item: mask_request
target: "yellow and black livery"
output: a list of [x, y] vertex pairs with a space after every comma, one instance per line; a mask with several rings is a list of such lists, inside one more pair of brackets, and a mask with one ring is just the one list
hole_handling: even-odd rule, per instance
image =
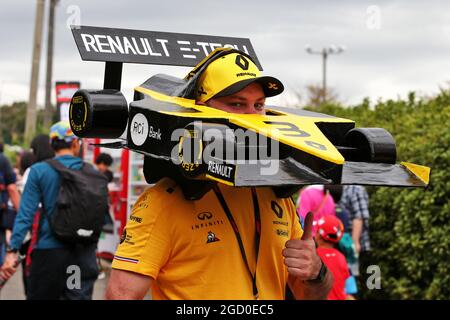
[[[147, 182], [152, 183], [167, 175], [186, 185], [185, 194], [192, 199], [200, 197], [215, 182], [236, 186], [272, 186], [279, 196], [288, 196], [302, 185], [317, 184], [350, 184], [422, 187], [428, 185], [430, 168], [403, 162], [396, 164], [396, 149], [393, 137], [383, 128], [355, 128], [355, 121], [308, 111], [266, 105], [266, 115], [229, 113], [202, 105], [197, 105], [195, 101], [197, 94], [199, 78], [212, 61], [235, 51], [249, 59], [253, 57], [235, 49], [223, 48], [214, 51], [196, 65], [186, 78], [182, 79], [159, 73], [134, 89], [134, 101], [128, 105], [120, 91], [114, 89], [92, 90], [80, 90], [73, 96], [70, 108], [70, 123], [75, 134], [80, 137], [117, 138], [122, 140], [103, 146], [117, 148], [126, 148], [145, 155], [144, 172]], [[223, 133], [214, 142], [232, 146], [236, 150], [243, 150], [244, 159], [228, 159], [215, 155], [205, 159], [204, 151], [212, 141], [204, 134], [208, 128]], [[228, 130], [234, 132], [240, 129], [245, 132], [252, 132], [259, 138], [254, 141], [240, 142], [224, 133]], [[251, 150], [258, 150], [266, 147], [265, 153], [257, 152], [258, 159], [250, 159]], [[275, 158], [270, 153], [274, 142], [279, 148]], [[277, 168], [276, 173], [262, 174], [269, 167]], [[184, 153], [188, 147], [191, 152], [187, 158]], [[182, 132], [177, 137], [173, 132]]]

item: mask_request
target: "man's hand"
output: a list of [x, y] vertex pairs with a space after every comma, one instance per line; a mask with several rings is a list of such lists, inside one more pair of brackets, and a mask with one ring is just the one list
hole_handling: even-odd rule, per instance
[[148, 292], [154, 280], [151, 277], [128, 271], [116, 269], [112, 269], [105, 296], [107, 300], [142, 300], [147, 292]]
[[294, 239], [286, 242], [286, 248], [282, 251], [285, 258], [285, 264], [288, 268], [289, 277], [288, 283], [296, 299], [326, 299], [333, 285], [333, 277], [331, 272], [326, 273], [322, 282], [312, 282], [304, 280], [312, 280], [318, 277], [322, 263], [321, 258], [317, 255], [316, 246], [312, 236], [313, 215], [310, 211], [305, 218], [304, 227], [304, 231], [301, 239]]
[[5, 261], [0, 271], [0, 278], [7, 280], [15, 273], [17, 267], [18, 259], [18, 253], [8, 252], [5, 257]]
[[288, 269], [289, 275], [290, 275], [301, 280], [309, 280], [316, 279], [320, 271], [322, 264], [321, 258], [317, 255], [315, 242], [314, 242], [312, 233], [313, 223], [313, 215], [311, 212], [306, 215], [304, 225], [304, 231], [301, 239], [293, 239], [286, 242], [285, 247], [282, 253], [285, 258], [284, 262]]

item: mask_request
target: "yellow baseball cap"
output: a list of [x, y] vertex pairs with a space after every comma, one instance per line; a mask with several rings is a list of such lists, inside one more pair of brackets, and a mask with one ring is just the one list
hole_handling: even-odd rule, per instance
[[220, 56], [209, 64], [200, 76], [197, 83], [196, 94], [197, 101], [205, 102], [212, 98], [221, 97], [231, 95], [243, 89], [250, 84], [254, 82], [260, 83], [267, 98], [282, 93], [284, 89], [283, 84], [276, 78], [268, 76], [262, 76], [260, 71], [256, 65], [249, 56], [236, 50], [230, 51], [230, 53]]

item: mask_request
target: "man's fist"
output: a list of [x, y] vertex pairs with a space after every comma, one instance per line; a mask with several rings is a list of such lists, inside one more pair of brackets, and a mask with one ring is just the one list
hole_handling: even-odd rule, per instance
[[311, 280], [316, 279], [319, 274], [322, 264], [322, 262], [316, 252], [316, 245], [312, 235], [313, 215], [310, 211], [305, 218], [304, 227], [304, 231], [301, 239], [293, 239], [286, 242], [285, 247], [282, 252], [285, 259], [284, 262], [288, 269], [289, 275], [300, 279], [301, 280]]

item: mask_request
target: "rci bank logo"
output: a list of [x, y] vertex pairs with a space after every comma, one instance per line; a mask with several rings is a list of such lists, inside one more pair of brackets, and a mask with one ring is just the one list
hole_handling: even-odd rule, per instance
[[148, 135], [149, 129], [148, 122], [145, 116], [141, 113], [137, 113], [133, 118], [131, 122], [130, 131], [132, 141], [136, 146], [140, 146], [144, 144]]

